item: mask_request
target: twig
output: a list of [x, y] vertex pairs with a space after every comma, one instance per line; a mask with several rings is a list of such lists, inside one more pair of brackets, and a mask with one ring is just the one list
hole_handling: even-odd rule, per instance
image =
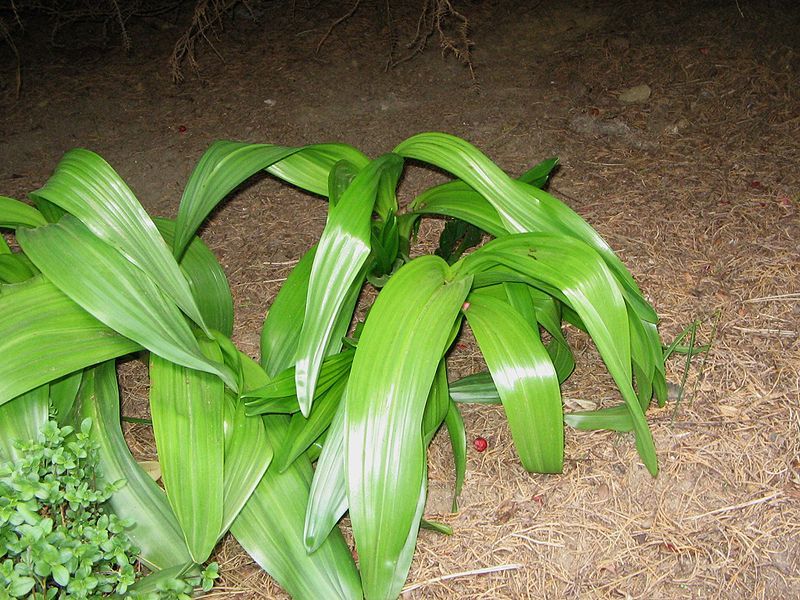
[[344, 15], [333, 22], [327, 31], [320, 40], [316, 49], [315, 53], [319, 53], [321, 48], [334, 29], [340, 24], [348, 19], [354, 15], [360, 4], [360, 0], [356, 0], [356, 1], [348, 12]]
[[717, 509], [698, 515], [688, 517], [689, 520], [697, 520], [709, 516], [735, 510], [767, 502], [776, 498], [782, 495], [782, 491], [777, 491], [764, 497], [739, 504]]
[[748, 299], [743, 302], [747, 303], [751, 303], [772, 301], [787, 300], [800, 300], [800, 292], [793, 293], [789, 293]]
[[405, 593], [429, 585], [443, 581], [464, 577], [475, 575], [480, 575], [519, 569], [524, 565], [517, 563], [509, 564], [455, 573], [437, 577], [418, 583], [407, 586], [403, 589], [401, 593]]

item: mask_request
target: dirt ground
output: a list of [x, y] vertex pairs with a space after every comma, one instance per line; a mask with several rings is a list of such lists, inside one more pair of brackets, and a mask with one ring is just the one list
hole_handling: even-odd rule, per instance
[[[387, 72], [384, 68], [391, 42], [412, 37], [416, 7], [397, 8], [391, 31], [383, 22], [383, 3], [366, 2], [331, 34], [318, 54], [314, 50], [332, 22], [350, 9], [348, 3], [265, 2], [254, 16], [239, 11], [213, 44], [199, 47], [199, 74], [189, 71], [182, 86], [172, 84], [168, 58], [181, 25], [149, 18], [129, 25], [134, 49], [80, 47], [48, 48], [31, 31], [19, 42], [24, 76], [20, 100], [14, 100], [11, 54], [1, 50], [0, 193], [18, 198], [43, 184], [63, 152], [78, 145], [98, 151], [119, 171], [153, 215], [174, 216], [188, 174], [204, 150], [217, 138], [295, 145], [326, 141], [347, 141], [375, 157], [420, 130], [442, 130], [469, 139], [512, 175], [551, 155], [562, 160], [550, 189], [587, 219], [620, 254], [661, 316], [660, 332], [667, 343], [697, 319], [699, 343], [712, 343], [711, 352], [692, 361], [681, 400], [649, 412], [662, 470], [654, 480], [639, 462], [630, 436], [567, 431], [567, 465], [562, 476], [527, 475], [515, 458], [501, 408], [468, 406], [464, 411], [469, 439], [485, 436], [490, 448], [479, 454], [470, 445], [467, 478], [458, 513], [448, 513], [453, 475], [449, 448], [440, 435], [430, 449], [430, 495], [426, 516], [452, 525], [452, 537], [422, 531], [404, 598], [800, 598], [800, 44], [800, 5], [792, 1], [472, 2], [458, 5], [471, 24], [475, 82], [463, 65], [433, 48]], [[255, 357], [262, 317], [294, 262], [319, 235], [325, 222], [326, 203], [263, 176], [238, 190], [202, 231], [230, 278], [237, 308], [235, 342]], [[285, 598], [283, 592], [229, 539], [217, 554], [224, 580], [210, 598]], [[565, 388], [568, 409], [579, 399], [606, 405], [617, 399], [594, 349], [573, 333], [579, 368]], [[127, 414], [146, 412], [147, 382], [136, 363], [123, 367]], [[451, 360], [454, 375], [466, 375], [482, 365], [467, 335]], [[414, 166], [401, 187], [404, 202], [443, 175]], [[152, 456], [145, 427], [128, 430], [138, 453]], [[434, 221], [422, 228], [421, 247], [433, 249], [440, 223]], [[670, 381], [681, 384], [686, 363], [680, 357], [667, 364]], [[626, 89], [649, 85], [649, 97], [626, 103]]]

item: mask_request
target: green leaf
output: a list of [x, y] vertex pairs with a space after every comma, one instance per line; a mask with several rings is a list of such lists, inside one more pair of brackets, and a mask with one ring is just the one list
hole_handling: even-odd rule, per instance
[[337, 162], [344, 160], [352, 164], [358, 171], [369, 163], [369, 159], [357, 149], [345, 144], [316, 144], [303, 147], [293, 154], [267, 168], [268, 173], [310, 192], [325, 196], [329, 193], [329, 173]]
[[[200, 238], [193, 237], [179, 263], [182, 271], [188, 281], [191, 292], [206, 323], [212, 328], [228, 336], [232, 335], [234, 314], [232, 295], [226, 276], [216, 257]], [[169, 219], [157, 218], [153, 220], [170, 248], [173, 246], [175, 222]]]
[[82, 380], [84, 370], [80, 370], [51, 382], [49, 388], [50, 400], [55, 417], [59, 424], [63, 425], [67, 424], [67, 420], [74, 405]]
[[475, 273], [479, 271], [491, 272], [500, 265], [529, 278], [528, 283], [554, 296], [575, 311], [588, 331], [626, 403], [633, 419], [637, 448], [643, 461], [653, 475], [657, 473], [657, 459], [652, 437], [639, 402], [632, 386], [631, 345], [627, 309], [618, 283], [601, 258], [592, 248], [577, 239], [566, 236], [540, 233], [533, 233], [505, 237], [491, 242], [464, 259], [454, 270], [458, 272]]
[[625, 404], [615, 406], [591, 411], [579, 411], [565, 414], [564, 419], [567, 424], [576, 429], [589, 431], [598, 430], [611, 430], [619, 432], [631, 432], [634, 428], [634, 424], [630, 412]]
[[172, 362], [219, 375], [231, 388], [236, 389], [235, 378], [228, 368], [208, 359], [201, 353], [196, 340], [178, 307], [160, 291], [148, 276], [111, 247], [96, 237], [79, 221], [66, 214], [58, 223], [35, 229], [21, 229], [17, 233], [20, 244], [34, 263], [57, 287], [96, 318], [124, 336], [130, 338], [161, 357]]
[[[246, 401], [248, 415], [284, 412], [294, 413], [300, 410], [297, 401], [295, 383], [295, 367], [290, 367], [280, 373], [265, 385], [256, 389], [245, 392], [241, 395]], [[321, 396], [346, 376], [351, 366], [355, 351], [348, 350], [326, 357], [321, 366], [316, 392], [316, 396]]]
[[298, 412], [292, 415], [286, 438], [277, 451], [275, 459], [275, 468], [282, 472], [295, 460], [309, 448], [313, 443], [330, 425], [341, 401], [347, 382], [347, 373], [343, 372], [330, 388], [321, 393], [315, 401], [308, 419]]
[[445, 423], [450, 440], [452, 449], [455, 469], [455, 482], [452, 512], [456, 512], [458, 508], [457, 500], [461, 493], [465, 479], [466, 467], [466, 453], [467, 445], [466, 432], [464, 422], [460, 412], [455, 402], [451, 399], [449, 404], [449, 408], [445, 418]]
[[481, 371], [450, 383], [450, 395], [454, 402], [460, 403], [477, 404], [501, 404], [500, 397], [491, 375], [488, 371]]
[[79, 219], [96, 236], [114, 248], [140, 269], [199, 326], [209, 333], [193, 298], [187, 282], [155, 225], [126, 184], [107, 162], [95, 153], [82, 149], [74, 149], [65, 154], [51, 177], [42, 188], [31, 194], [32, 198], [40, 198], [59, 206]]
[[29, 279], [35, 275], [37, 271], [24, 254], [18, 253], [9, 253], [5, 254], [0, 254], [0, 282], [9, 284], [20, 283]]
[[[214, 375], [180, 366], [151, 353], [150, 364], [150, 406], [154, 433], [164, 484], [168, 498], [183, 531], [193, 560], [202, 564], [210, 555], [222, 530], [223, 514], [224, 442], [224, 387], [222, 381]], [[200, 342], [202, 350], [212, 361], [221, 362], [223, 357], [218, 344], [213, 341]]]
[[48, 420], [49, 413], [48, 386], [43, 385], [29, 391], [0, 406], [0, 455], [6, 460], [17, 461], [23, 458], [19, 449], [13, 444], [17, 441], [28, 442], [36, 439]]
[[629, 272], [600, 235], [574, 211], [555, 197], [529, 184], [511, 178], [476, 148], [467, 142], [451, 135], [439, 133], [421, 133], [402, 142], [394, 151], [402, 156], [427, 162], [448, 171], [460, 179], [486, 199], [497, 211], [505, 229], [512, 233], [535, 232], [539, 231], [564, 234], [581, 240], [593, 247], [604, 259], [624, 288], [626, 299], [642, 318], [651, 322], [657, 322], [657, 315], [641, 294]]
[[535, 187], [542, 189], [546, 186], [552, 173], [559, 164], [559, 159], [556, 157], [545, 160], [539, 163], [521, 175], [518, 179]]
[[[267, 440], [263, 421], [258, 418], [251, 418], [246, 416], [243, 402], [226, 391], [225, 402], [225, 443], [224, 456], [223, 521], [220, 536], [228, 530], [259, 482], [272, 461], [273, 450]], [[262, 368], [250, 358], [242, 353], [241, 362], [245, 380], [250, 380], [264, 375]]]
[[125, 479], [126, 484], [113, 493], [107, 504], [121, 519], [130, 519], [134, 524], [127, 532], [135, 546], [140, 549], [140, 558], [150, 569], [163, 569], [191, 561], [183, 534], [165, 494], [133, 458], [123, 436], [120, 421], [120, 401], [113, 361], [108, 361], [85, 371], [78, 401], [78, 421], [87, 417], [93, 419], [89, 437], [99, 444], [99, 462], [102, 478], [97, 487]]
[[27, 391], [93, 364], [140, 350], [141, 346], [117, 334], [90, 315], [61, 292], [50, 282], [38, 277], [20, 284], [4, 287], [0, 297], [0, 357], [0, 405]]
[[175, 258], [180, 259], [190, 241], [205, 218], [233, 189], [257, 172], [298, 151], [298, 148], [285, 147], [268, 144], [255, 144], [226, 141], [216, 141], [206, 150], [190, 176], [181, 199], [176, 224], [174, 251]]
[[423, 256], [405, 265], [391, 278], [371, 309], [358, 345], [345, 398], [345, 458], [348, 487], [347, 493], [354, 535], [361, 562], [362, 579], [366, 598], [394, 597], [399, 593], [409, 568], [425, 492], [425, 450], [420, 429], [426, 400], [440, 359], [445, 351], [452, 325], [471, 285], [471, 277], [465, 276], [453, 279], [447, 264], [437, 256]]
[[36, 227], [46, 225], [47, 222], [39, 210], [29, 205], [14, 199], [4, 196], [0, 196], [0, 228], [6, 228], [15, 229], [20, 226], [25, 227]]
[[527, 320], [508, 303], [473, 292], [469, 297], [464, 312], [495, 382], [507, 416], [514, 443], [523, 465], [530, 472], [557, 473], [562, 471], [564, 446], [563, 431], [563, 415], [558, 378], [547, 351], [539, 338], [538, 329], [531, 326]]
[[[313, 599], [324, 598], [361, 598], [360, 580], [348, 548], [339, 530], [326, 539], [317, 552], [309, 555], [303, 543], [303, 531], [310, 484], [313, 471], [309, 459], [301, 455], [283, 474], [273, 468], [269, 468], [231, 527], [231, 532], [240, 544], [292, 597]], [[263, 417], [268, 444], [271, 449], [283, 442], [288, 429], [288, 418], [281, 416]], [[265, 386], [269, 379], [263, 370], [252, 368], [253, 364], [243, 359], [244, 387], [245, 391]]]
[[291, 272], [276, 296], [265, 318], [260, 339], [261, 364], [269, 376], [273, 377], [294, 363], [297, 352], [297, 344], [305, 315], [305, 308], [309, 279], [317, 248], [315, 244], [303, 256]]
[[318, 461], [310, 490], [305, 519], [303, 538], [307, 552], [312, 553], [324, 542], [348, 508], [344, 467], [344, 419], [345, 405], [342, 401], [338, 407], [327, 433], [327, 437]]
[[342, 320], [350, 321], [351, 315], [344, 311], [353, 308], [353, 288], [360, 288], [364, 275], [363, 267], [370, 253], [371, 217], [382, 178], [395, 185], [402, 171], [403, 161], [397, 155], [387, 154], [373, 161], [358, 174], [336, 204], [330, 207], [327, 223], [319, 242], [311, 271], [303, 325], [298, 343], [296, 363], [296, 381], [298, 401], [303, 415], [308, 416], [313, 400], [317, 379], [322, 361], [326, 355], [336, 353], [341, 347], [341, 341], [333, 336]]

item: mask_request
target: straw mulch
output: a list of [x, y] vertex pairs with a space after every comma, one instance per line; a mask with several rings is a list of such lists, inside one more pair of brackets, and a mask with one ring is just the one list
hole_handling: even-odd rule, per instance
[[[496, 3], [463, 8], [471, 23], [478, 91], [461, 64], [427, 52], [385, 74], [385, 31], [376, 30], [369, 6], [335, 28], [319, 55], [313, 52], [342, 7], [323, 7], [325, 19], [299, 8], [292, 16], [269, 7], [263, 21], [240, 23], [215, 42], [225, 63], [212, 54], [199, 57], [200, 77], [171, 88], [166, 43], [135, 60], [115, 56], [77, 72], [57, 61], [35, 68], [25, 102], [8, 107], [0, 156], [2, 193], [19, 195], [42, 183], [62, 151], [76, 144], [93, 147], [115, 164], [154, 213], [174, 215], [182, 184], [201, 151], [216, 137], [293, 144], [337, 139], [358, 145], [374, 155], [421, 129], [446, 130], [470, 139], [512, 174], [552, 154], [563, 160], [550, 189], [592, 223], [620, 254], [662, 317], [661, 333], [668, 343], [696, 320], [698, 344], [712, 345], [688, 364], [679, 356], [667, 364], [674, 399], [664, 408], [649, 411], [662, 469], [653, 479], [638, 461], [631, 436], [568, 431], [565, 472], [558, 476], [529, 475], [518, 465], [500, 407], [464, 408], [469, 440], [482, 435], [490, 444], [484, 454], [470, 447], [467, 479], [457, 514], [449, 512], [453, 474], [446, 436], [438, 436], [431, 449], [428, 517], [451, 525], [452, 537], [422, 531], [404, 598], [800, 598], [800, 145], [800, 50], [796, 36], [800, 13], [793, 2], [573, 3]], [[262, 316], [294, 263], [325, 226], [325, 203], [262, 177], [220, 209], [202, 234], [221, 259], [233, 285], [237, 310], [236, 342], [255, 356]], [[568, 410], [619, 401], [590, 342], [570, 330], [580, 366], [563, 390]], [[284, 594], [228, 539], [218, 553], [224, 580], [210, 598], [284, 598]], [[122, 368], [128, 415], [146, 415], [147, 374], [134, 360]], [[453, 375], [465, 375], [483, 366], [471, 338], [465, 333], [452, 358]], [[443, 175], [414, 167], [402, 185], [404, 200]], [[153, 458], [152, 440], [146, 426], [130, 428], [131, 443], [143, 458]], [[647, 83], [651, 97], [630, 105], [619, 100], [626, 88]], [[431, 222], [421, 231], [421, 246], [432, 250], [441, 223]], [[92, 90], [92, 101], [75, 95], [75, 90]]]

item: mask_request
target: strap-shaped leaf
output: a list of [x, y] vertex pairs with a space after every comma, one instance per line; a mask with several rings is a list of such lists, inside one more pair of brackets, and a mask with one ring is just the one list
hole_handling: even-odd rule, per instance
[[[216, 257], [200, 238], [194, 236], [182, 256], [179, 264], [189, 284], [192, 294], [205, 321], [211, 328], [229, 337], [232, 333], [234, 315], [232, 295], [226, 276]], [[157, 217], [154, 221], [164, 239], [170, 248], [173, 248], [175, 221]]]
[[310, 276], [303, 326], [298, 343], [296, 366], [296, 381], [298, 401], [303, 415], [308, 416], [312, 403], [320, 367], [325, 355], [338, 352], [342, 342], [333, 337], [334, 332], [344, 319], [348, 324], [352, 315], [342, 312], [355, 299], [354, 288], [360, 289], [364, 274], [363, 267], [370, 253], [371, 218], [381, 180], [385, 178], [395, 186], [402, 171], [403, 160], [395, 154], [387, 154], [373, 161], [358, 174], [336, 204], [330, 207], [327, 223], [320, 239]]
[[366, 598], [396, 597], [403, 585], [410, 563], [409, 543], [413, 549], [418, 519], [420, 492], [424, 489], [425, 455], [421, 431], [422, 414], [439, 361], [445, 350], [452, 325], [471, 285], [471, 277], [464, 276], [453, 279], [446, 263], [436, 256], [423, 256], [405, 265], [391, 278], [371, 309], [359, 341], [345, 398], [345, 454], [350, 514], [359, 557]]
[[49, 389], [50, 401], [55, 418], [62, 426], [68, 424], [67, 420], [69, 419], [79, 391], [83, 376], [83, 370], [79, 370], [66, 376], [53, 381], [49, 385]]
[[452, 512], [456, 512], [458, 508], [457, 502], [462, 490], [465, 478], [466, 468], [466, 455], [467, 443], [466, 432], [464, 422], [460, 412], [455, 402], [451, 399], [449, 404], [449, 408], [445, 418], [445, 423], [448, 433], [450, 439], [454, 462], [455, 472], [455, 482], [452, 508]]
[[[309, 488], [313, 471], [308, 457], [301, 456], [282, 474], [273, 468], [269, 468], [231, 527], [231, 531], [243, 548], [294, 598], [361, 599], [360, 581], [348, 547], [338, 529], [326, 538], [317, 551], [309, 555], [303, 542], [303, 531], [305, 520], [305, 509], [309, 500]], [[278, 415], [263, 418], [268, 445], [273, 448], [285, 438], [288, 426], [288, 418]], [[252, 363], [242, 359], [245, 391], [265, 386], [269, 379], [262, 369], [252, 369]]]
[[650, 305], [643, 299], [637, 285], [623, 264], [599, 234], [574, 211], [555, 197], [533, 186], [511, 178], [476, 148], [462, 139], [443, 133], [421, 133], [402, 142], [394, 151], [404, 157], [417, 159], [432, 164], [448, 171], [460, 179], [485, 198], [498, 212], [506, 230], [512, 233], [533, 232], [540, 231], [565, 234], [581, 240], [593, 247], [608, 264], [625, 289], [626, 298], [642, 318], [652, 322], [657, 322], [657, 316]]
[[262, 329], [260, 340], [261, 364], [269, 376], [273, 377], [294, 363], [297, 352], [297, 344], [305, 315], [305, 308], [309, 279], [316, 251], [316, 244], [308, 250], [292, 270], [276, 296], [266, 316]]
[[31, 194], [32, 198], [41, 198], [58, 206], [77, 217], [96, 236], [113, 247], [140, 269], [199, 326], [208, 332], [188, 285], [177, 264], [153, 222], [123, 180], [106, 161], [93, 152], [82, 149], [74, 149], [65, 154], [51, 177], [42, 188]]
[[344, 419], [345, 405], [342, 401], [338, 407], [328, 431], [325, 443], [317, 463], [309, 495], [304, 527], [304, 544], [309, 553], [314, 552], [324, 541], [347, 510], [348, 506], [346, 491], [344, 464]]
[[17, 232], [18, 240], [26, 253], [40, 270], [63, 292], [93, 316], [121, 334], [137, 342], [154, 353], [172, 362], [219, 375], [232, 388], [236, 389], [236, 381], [230, 369], [205, 357], [179, 309], [153, 282], [147, 275], [113, 248], [96, 237], [79, 221], [66, 214], [58, 223], [34, 229], [22, 229]]
[[313, 443], [330, 425], [341, 401], [347, 382], [347, 373], [345, 370], [331, 386], [315, 399], [314, 405], [307, 419], [299, 412], [292, 415], [286, 438], [277, 451], [275, 459], [275, 467], [281, 472], [285, 471], [288, 466], [309, 448]]
[[[221, 380], [212, 374], [183, 367], [151, 353], [150, 360], [150, 404], [155, 440], [165, 488], [171, 505], [184, 533], [189, 550], [195, 562], [202, 563], [210, 556], [222, 529], [223, 519], [224, 437], [224, 386]], [[212, 361], [221, 362], [223, 357], [218, 344], [214, 341], [201, 341], [201, 348]]]
[[122, 433], [119, 408], [120, 402], [113, 360], [85, 371], [77, 405], [79, 417], [76, 422], [88, 417], [92, 419], [90, 438], [99, 444], [99, 462], [102, 479], [98, 484], [125, 480], [125, 485], [115, 492], [108, 502], [111, 509], [123, 519], [131, 519], [135, 524], [126, 531], [135, 545], [140, 549], [140, 558], [147, 567], [158, 570], [185, 564], [191, 560], [182, 531], [163, 491], [139, 465], [131, 454]]
[[561, 299], [577, 313], [596, 345], [600, 354], [626, 402], [633, 420], [637, 446], [641, 458], [652, 474], [658, 473], [657, 461], [653, 440], [640, 404], [632, 386], [631, 347], [627, 309], [618, 283], [601, 258], [591, 247], [573, 237], [541, 233], [530, 233], [497, 239], [465, 258], [460, 266], [467, 274], [477, 269], [492, 269], [492, 261], [531, 278], [530, 283]]
[[175, 243], [173, 250], [175, 257], [181, 258], [187, 246], [201, 224], [214, 208], [236, 187], [257, 172], [298, 151], [299, 149], [268, 144], [255, 144], [227, 141], [216, 141], [208, 148], [199, 161], [190, 176], [180, 202], [176, 225]]
[[461, 378], [449, 384], [450, 395], [454, 402], [458, 403], [475, 404], [501, 404], [500, 397], [491, 375], [488, 371], [482, 371]]
[[6, 228], [15, 229], [20, 226], [27, 227], [36, 227], [46, 225], [47, 222], [38, 209], [14, 199], [4, 196], [0, 196], [0, 228]]
[[0, 357], [0, 405], [27, 391], [75, 371], [100, 362], [140, 350], [141, 345], [119, 335], [96, 319], [71, 300], [48, 281], [38, 277], [21, 284], [3, 287], [0, 296]]
[[24, 255], [20, 253], [8, 253], [6, 254], [0, 254], [0, 283], [12, 284], [16, 283], [20, 283], [29, 279], [37, 273], [36, 269]]
[[[246, 417], [242, 400], [226, 390], [225, 407], [225, 443], [224, 456], [223, 521], [220, 536], [227, 531], [258, 484], [272, 460], [273, 450], [267, 439], [262, 419]], [[245, 381], [263, 376], [263, 369], [247, 355], [239, 353]]]
[[625, 404], [615, 406], [591, 411], [580, 411], [565, 414], [565, 423], [576, 429], [592, 431], [595, 430], [611, 430], [619, 432], [631, 432], [634, 428], [634, 424], [630, 412]]
[[530, 472], [554, 473], [561, 472], [563, 465], [564, 440], [563, 435], [563, 415], [558, 378], [549, 356], [539, 337], [538, 329], [531, 326], [527, 320], [508, 303], [474, 292], [469, 298], [464, 312], [495, 382], [507, 416], [514, 443], [524, 467]]
[[334, 165], [339, 161], [344, 160], [355, 166], [358, 171], [369, 163], [369, 159], [357, 149], [349, 145], [337, 143], [306, 145], [293, 154], [267, 168], [270, 174], [310, 192], [324, 196], [328, 196], [329, 174]]
[[36, 440], [43, 427], [47, 423], [49, 415], [49, 385], [43, 385], [29, 391], [0, 406], [0, 459], [17, 461], [22, 457], [19, 449], [15, 447], [15, 442], [20, 441], [26, 443], [32, 440]]

